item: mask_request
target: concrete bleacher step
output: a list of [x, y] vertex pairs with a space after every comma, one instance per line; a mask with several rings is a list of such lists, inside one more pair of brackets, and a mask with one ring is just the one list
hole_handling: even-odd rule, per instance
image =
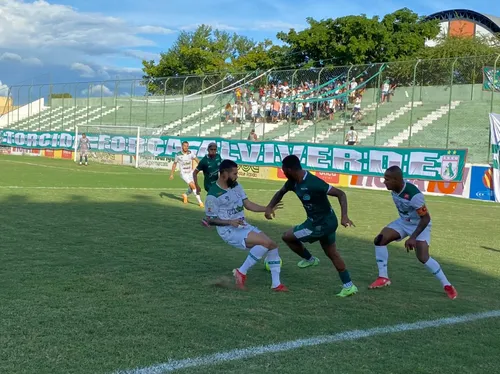
[[425, 117], [413, 124], [403, 131], [386, 142], [383, 146], [391, 146], [396, 147], [401, 144], [405, 141], [410, 137], [410, 132], [412, 136], [413, 135], [425, 129], [429, 125], [440, 118], [445, 115], [451, 110], [455, 109], [460, 103], [460, 101], [452, 101], [451, 105], [444, 105], [429, 114]]
[[209, 110], [214, 109], [216, 105], [210, 104], [201, 109], [194, 112], [168, 124], [159, 128], [160, 133], [161, 132], [165, 132], [175, 128], [176, 127], [204, 113]]
[[[228, 132], [221, 135], [221, 137], [228, 139], [228, 138], [232, 138], [234, 135], [239, 134], [243, 134], [252, 127], [253, 123], [251, 122], [245, 122]], [[242, 136], [243, 140], [247, 138], [248, 134], [244, 135], [246, 136]]]
[[284, 134], [273, 139], [275, 140], [282, 141], [286, 141], [290, 139], [295, 137], [315, 124], [314, 123], [313, 121], [305, 121], [300, 125], [296, 125], [295, 128], [288, 133]]
[[[319, 142], [323, 142], [327, 139], [330, 138], [332, 132], [337, 131], [344, 128], [347, 123], [348, 122], [343, 119], [342, 119], [337, 123], [336, 123], [332, 126], [330, 126], [328, 130], [324, 130], [320, 132], [320, 133], [316, 135], [316, 140], [314, 137], [308, 140], [307, 141], [307, 142], [312, 143]], [[373, 104], [369, 104], [366, 108], [362, 109], [362, 113], [364, 113], [365, 114], [375, 110], [377, 107], [377, 103], [371, 103]]]
[[117, 106], [119, 107], [113, 107], [105, 111], [101, 111], [98, 115], [91, 117], [87, 117], [87, 113], [86, 115], [81, 116], [74, 120], [75, 123], [76, 121], [77, 120], [82, 119], [86, 117], [87, 119], [70, 127], [66, 126], [64, 130], [66, 131], [70, 131], [74, 130], [75, 125], [82, 126], [89, 125], [94, 125], [93, 121], [98, 120], [103, 117], [116, 111], [123, 107]]
[[[373, 125], [369, 126], [364, 130], [358, 134], [358, 139], [360, 142], [373, 134], [380, 129], [388, 125], [395, 120], [411, 110], [412, 110], [412, 103], [408, 102], [407, 104], [378, 121]], [[423, 102], [419, 101], [413, 102], [413, 107], [415, 107], [423, 105]]]

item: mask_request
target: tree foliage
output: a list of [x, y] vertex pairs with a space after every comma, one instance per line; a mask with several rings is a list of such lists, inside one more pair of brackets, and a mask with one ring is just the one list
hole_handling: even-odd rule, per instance
[[50, 93], [49, 99], [61, 99], [72, 98], [72, 95], [69, 93], [52, 93], [51, 95]]
[[[391, 62], [383, 73], [401, 85], [412, 84], [416, 59], [426, 59], [416, 68], [418, 84], [447, 84], [451, 78], [451, 67], [455, 69], [453, 80], [457, 83], [474, 81], [482, 76], [482, 66], [491, 64], [489, 56], [500, 53], [500, 42], [498, 38], [439, 37], [439, 20], [427, 20], [406, 7], [379, 18], [359, 15], [325, 19], [318, 21], [308, 17], [308, 27], [301, 31], [292, 30], [278, 33], [277, 37], [284, 45], [274, 45], [270, 40], [256, 41], [244, 36], [214, 29], [206, 25], [202, 25], [192, 32], [183, 31], [169, 50], [161, 54], [160, 61], [143, 61], [144, 81], [148, 94], [176, 94], [197, 92], [203, 87], [214, 85], [214, 90], [219, 90], [243, 77], [242, 72], [255, 71], [262, 72], [271, 68], [317, 68], [337, 66], [360, 65], [370, 66], [374, 63]], [[425, 46], [426, 40], [437, 40], [437, 45], [433, 47]], [[367, 67], [360, 67], [349, 72], [354, 76]], [[194, 75], [207, 75], [211, 78], [183, 78]], [[466, 56], [478, 56], [473, 59], [462, 59]], [[274, 74], [276, 79], [281, 79], [279, 74]], [[439, 59], [430, 63], [427, 59]], [[213, 82], [222, 82], [218, 87]], [[161, 77], [170, 77], [167, 81]]]
[[424, 47], [426, 39], [435, 37], [439, 32], [439, 26], [437, 21], [426, 21], [410, 10], [405, 8], [387, 15], [381, 20], [377, 17], [368, 18], [364, 15], [343, 17], [335, 19], [328, 19], [317, 21], [311, 18], [307, 19], [309, 27], [299, 33], [292, 29], [287, 33], [282, 32], [277, 35], [279, 39], [289, 45], [296, 63], [305, 62], [310, 59], [320, 63], [327, 61], [332, 61], [337, 65], [359, 64], [392, 61], [408, 57], [414, 54]]

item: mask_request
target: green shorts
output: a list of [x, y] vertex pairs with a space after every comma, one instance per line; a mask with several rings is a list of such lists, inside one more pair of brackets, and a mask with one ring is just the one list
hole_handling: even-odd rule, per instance
[[313, 243], [319, 240], [321, 244], [329, 245], [336, 242], [336, 231], [338, 227], [338, 222], [336, 217], [331, 217], [320, 222], [313, 222], [308, 219], [301, 224], [294, 227], [293, 232], [295, 236], [299, 241], [304, 242]]

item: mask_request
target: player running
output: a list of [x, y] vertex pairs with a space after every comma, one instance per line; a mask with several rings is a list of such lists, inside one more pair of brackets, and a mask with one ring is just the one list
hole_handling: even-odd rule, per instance
[[193, 173], [193, 178], [196, 188], [198, 194], [202, 191], [199, 185], [197, 176], [200, 171], [202, 171], [204, 175], [204, 189], [208, 192], [211, 186], [216, 183], [218, 179], [219, 167], [222, 161], [221, 156], [217, 152], [217, 146], [215, 142], [213, 142], [208, 145], [208, 153], [201, 159]]
[[409, 236], [404, 245], [408, 252], [415, 249], [417, 258], [441, 283], [446, 293], [450, 299], [455, 299], [458, 295], [456, 290], [447, 279], [439, 263], [429, 255], [429, 249], [432, 223], [422, 192], [413, 184], [404, 180], [402, 170], [397, 166], [392, 166], [384, 173], [384, 183], [387, 189], [391, 191], [393, 200], [401, 217], [386, 226], [374, 240], [376, 260], [379, 271], [379, 277], [368, 287], [371, 289], [380, 288], [391, 284], [388, 274], [387, 266], [388, 260], [388, 252], [387, 245], [394, 241], [399, 241]]
[[228, 244], [243, 251], [249, 249], [249, 253], [242, 266], [233, 270], [236, 286], [244, 290], [248, 270], [267, 254], [267, 259], [271, 273], [273, 291], [284, 292], [289, 291], [280, 281], [281, 260], [276, 243], [256, 227], [246, 222], [244, 213], [245, 209], [255, 212], [268, 212], [270, 216], [281, 206], [276, 205], [273, 209], [268, 209], [249, 200], [241, 185], [237, 183], [238, 173], [237, 164], [231, 160], [223, 160], [220, 165], [219, 170], [220, 174], [217, 181], [210, 188], [205, 202], [206, 222], [212, 226], [216, 226], [219, 236]]
[[338, 221], [327, 196], [333, 196], [338, 198], [341, 208], [341, 224], [345, 227], [354, 226], [353, 222], [348, 218], [347, 209], [347, 199], [344, 192], [328, 184], [321, 179], [302, 169], [299, 158], [294, 155], [289, 155], [282, 160], [282, 169], [288, 180], [285, 184], [274, 196], [268, 205], [265, 216], [270, 220], [275, 207], [287, 192], [293, 191], [301, 201], [308, 217], [305, 222], [292, 228], [283, 234], [282, 238], [289, 248], [303, 258], [297, 265], [301, 268], [318, 265], [320, 260], [314, 256], [304, 247], [303, 242], [313, 243], [319, 241], [325, 253], [330, 259], [338, 272], [344, 288], [336, 296], [343, 297], [351, 296], [359, 291], [353, 283], [342, 258], [336, 249], [336, 232], [338, 225]]
[[181, 165], [180, 166], [180, 174], [182, 179], [188, 184], [188, 188], [186, 192], [182, 194], [184, 204], [188, 204], [188, 197], [194, 190], [197, 201], [200, 207], [204, 207], [203, 203], [201, 199], [200, 194], [196, 187], [195, 183], [193, 179], [193, 161], [199, 162], [199, 161], [195, 154], [189, 150], [189, 143], [185, 140], [182, 144], [182, 151], [177, 153], [174, 160], [170, 177], [170, 181], [174, 179], [174, 173], [176, 169], [177, 164]]
[[91, 147], [90, 146], [90, 141], [88, 137], [87, 139], [86, 133], [82, 133], [82, 135], [79, 144], [79, 148], [80, 158], [79, 165], [82, 165], [83, 159], [84, 157], [85, 161], [85, 166], [88, 166], [88, 153]]

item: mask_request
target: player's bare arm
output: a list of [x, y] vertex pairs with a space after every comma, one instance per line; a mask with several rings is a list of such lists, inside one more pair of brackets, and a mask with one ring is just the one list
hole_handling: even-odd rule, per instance
[[[245, 199], [243, 202], [245, 209], [246, 209], [253, 212], [259, 213], [263, 213], [267, 212], [267, 206], [263, 206], [255, 203], [249, 200], [250, 199]], [[283, 205], [282, 203], [278, 203], [273, 207], [272, 211], [274, 214], [274, 210], [281, 209]]]
[[240, 226], [245, 225], [245, 223], [243, 219], [228, 220], [223, 220], [216, 217], [212, 217], [206, 216], [205, 218], [205, 222], [212, 226], [231, 226], [236, 227]]
[[275, 208], [281, 201], [285, 194], [288, 192], [284, 185], [279, 191], [277, 191], [267, 206], [265, 211], [265, 215], [266, 219], [272, 219], [274, 216], [274, 212]]
[[332, 186], [330, 186], [329, 191], [326, 193], [330, 196], [335, 197], [339, 200], [339, 202], [341, 209], [341, 224], [345, 227], [351, 226], [355, 226], [353, 222], [349, 219], [348, 214], [348, 206], [346, 194], [343, 191]]

